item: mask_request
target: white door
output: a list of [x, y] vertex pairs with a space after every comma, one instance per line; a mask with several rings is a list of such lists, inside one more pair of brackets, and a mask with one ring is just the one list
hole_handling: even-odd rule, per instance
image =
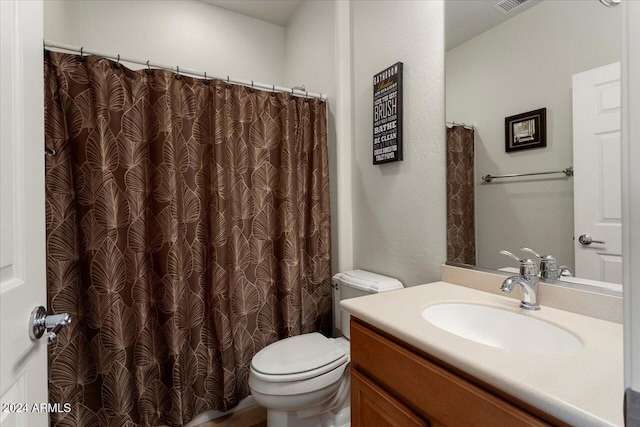
[[42, 1], [0, 0], [0, 39], [1, 49], [0, 72], [0, 330], [0, 427], [23, 426], [35, 427], [49, 425], [46, 408], [32, 406], [48, 402], [47, 371], [47, 352], [45, 340], [31, 341], [28, 330], [30, 313], [35, 306], [46, 306], [45, 223], [43, 89], [43, 34]]
[[620, 63], [616, 63], [573, 75], [573, 155], [575, 172], [574, 181], [574, 199], [575, 277], [615, 283], [622, 283], [621, 180], [621, 106]]

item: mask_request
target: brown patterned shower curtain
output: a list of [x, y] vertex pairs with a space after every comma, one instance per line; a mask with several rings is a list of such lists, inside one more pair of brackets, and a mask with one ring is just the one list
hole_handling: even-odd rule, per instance
[[476, 261], [475, 244], [475, 216], [474, 193], [474, 130], [459, 126], [447, 127], [447, 261], [452, 262], [475, 265]]
[[326, 105], [317, 99], [309, 100], [212, 81], [200, 80], [159, 70], [132, 71], [103, 57], [45, 52], [45, 82], [46, 146], [56, 151], [46, 162], [48, 298], [51, 313], [70, 312], [74, 322], [50, 346], [50, 400], [72, 403], [72, 413], [51, 414], [53, 426], [131, 425], [183, 425], [205, 410], [228, 410], [250, 392], [247, 381], [252, 355], [270, 343], [284, 337], [318, 330], [328, 332], [331, 320], [329, 187], [327, 148]]

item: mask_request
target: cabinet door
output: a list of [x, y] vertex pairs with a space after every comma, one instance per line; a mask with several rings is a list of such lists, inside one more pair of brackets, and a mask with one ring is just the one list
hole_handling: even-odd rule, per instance
[[400, 402], [370, 380], [363, 374], [352, 368], [351, 375], [351, 403], [352, 427], [425, 427], [429, 425], [426, 421], [420, 418]]

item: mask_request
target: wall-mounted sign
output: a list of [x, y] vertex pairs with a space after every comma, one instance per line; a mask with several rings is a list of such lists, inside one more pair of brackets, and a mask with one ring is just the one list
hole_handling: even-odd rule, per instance
[[378, 164], [395, 161], [402, 159], [402, 62], [399, 62], [376, 74], [373, 78], [373, 164]]

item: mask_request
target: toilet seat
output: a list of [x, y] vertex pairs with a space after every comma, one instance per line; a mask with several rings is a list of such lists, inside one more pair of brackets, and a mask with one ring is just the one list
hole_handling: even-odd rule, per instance
[[[321, 372], [316, 376], [301, 380], [284, 381], [280, 378], [272, 378], [262, 379], [252, 367], [250, 371], [249, 382], [253, 395], [258, 399], [257, 395], [282, 396], [295, 396], [306, 395], [308, 399], [315, 393], [322, 393], [333, 388], [337, 388], [342, 377], [349, 372], [349, 361], [347, 360], [340, 365], [328, 371]], [[284, 403], [288, 405], [293, 404], [293, 400]]]
[[325, 374], [349, 362], [349, 356], [342, 346], [316, 332], [292, 337], [276, 342], [258, 352], [252, 360], [251, 367], [252, 374], [259, 380], [272, 383], [292, 382], [305, 380]]

